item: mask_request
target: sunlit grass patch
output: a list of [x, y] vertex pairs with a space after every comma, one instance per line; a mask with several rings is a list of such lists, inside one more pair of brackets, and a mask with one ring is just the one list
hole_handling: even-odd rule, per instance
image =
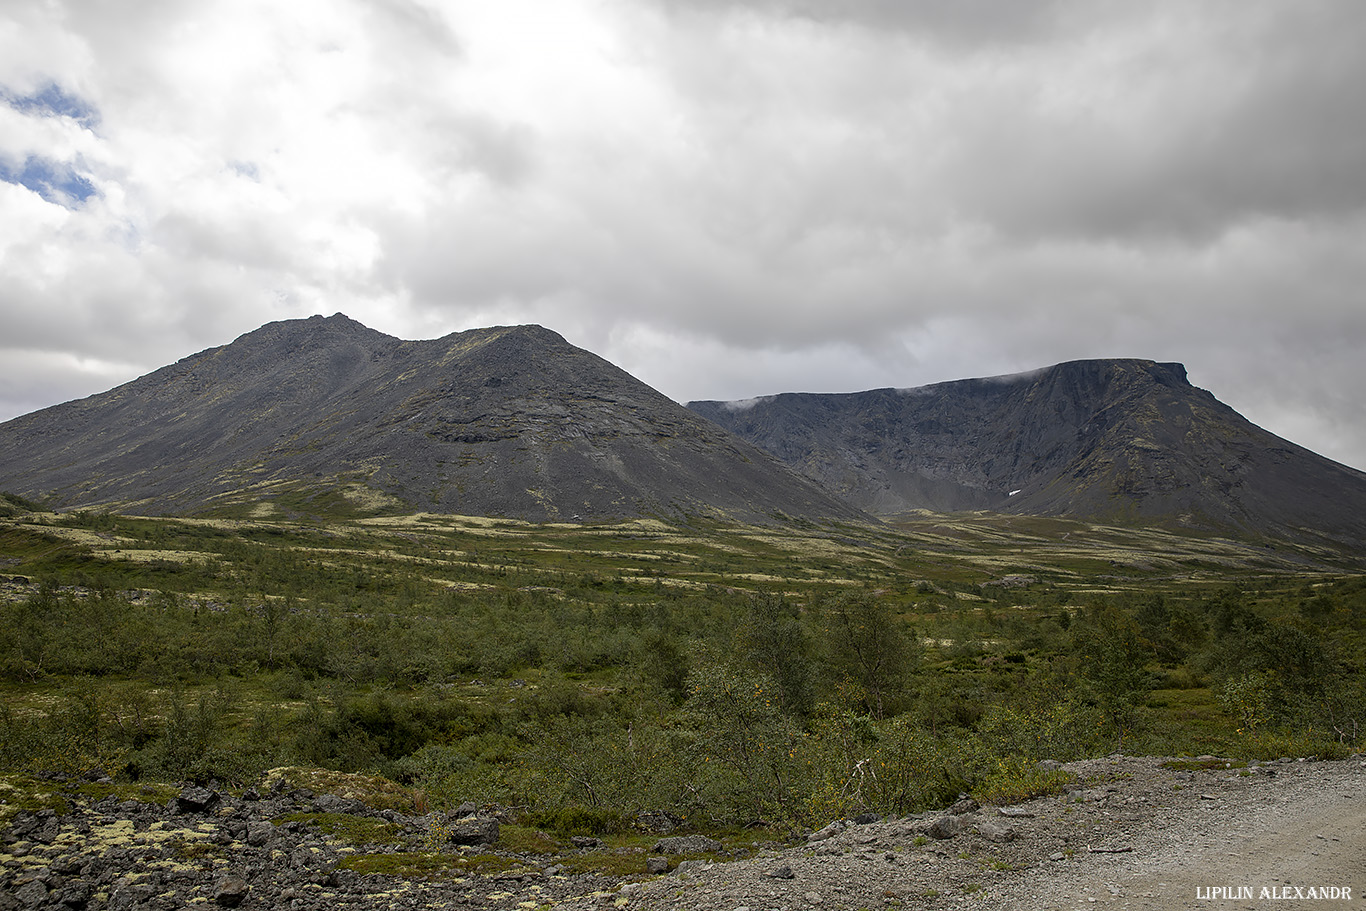
[[1337, 760], [1345, 759], [1356, 753], [1352, 746], [1341, 741], [1329, 731], [1259, 730], [1249, 734], [1244, 741], [1241, 754], [1251, 758], [1266, 760], [1288, 757], [1298, 758], [1313, 757], [1318, 759]]
[[21, 811], [36, 812], [40, 810], [49, 809], [59, 814], [64, 814], [70, 811], [70, 805], [66, 798], [56, 791], [50, 782], [41, 781], [29, 775], [18, 774], [0, 777], [0, 824], [7, 824], [12, 817]]
[[493, 876], [515, 870], [525, 869], [525, 864], [520, 860], [497, 853], [479, 852], [463, 854], [455, 857], [451, 869], [458, 874]]
[[[559, 863], [568, 872], [620, 876], [645, 875], [645, 860], [654, 854], [654, 847], [661, 839], [661, 835], [634, 831], [603, 835], [604, 847], [561, 856]], [[779, 826], [733, 827], [708, 830], [707, 834], [722, 843], [721, 852], [697, 852], [668, 856], [671, 867], [687, 861], [724, 862], [755, 854], [764, 848], [795, 843], [793, 833]]]
[[133, 538], [117, 535], [107, 531], [100, 531], [52, 523], [44, 525], [44, 532], [48, 535], [71, 543], [88, 546], [97, 549], [109, 549], [134, 545], [138, 542]]
[[544, 855], [555, 855], [571, 847], [565, 842], [540, 829], [515, 825], [504, 825], [500, 827], [498, 846], [502, 849], [514, 853]]
[[108, 559], [121, 559], [139, 562], [168, 561], [182, 563], [200, 562], [211, 559], [215, 556], [204, 552], [171, 550], [167, 549], [142, 549], [123, 548], [104, 552]]
[[645, 875], [648, 852], [642, 851], [600, 850], [562, 857], [559, 862], [566, 872], [572, 874], [591, 874], [624, 877]]
[[339, 840], [355, 846], [363, 846], [373, 844], [393, 844], [399, 841], [402, 828], [396, 824], [369, 817], [341, 813], [299, 812], [277, 817], [276, 823], [295, 821], [310, 825]]
[[1147, 703], [1151, 716], [1146, 732], [1134, 747], [1159, 755], [1189, 752], [1197, 754], [1229, 755], [1237, 752], [1240, 736], [1232, 719], [1219, 703], [1213, 691], [1205, 686], [1183, 689], [1165, 689], [1151, 691]]
[[178, 789], [171, 784], [152, 782], [77, 782], [71, 783], [71, 788], [74, 793], [94, 802], [111, 797], [121, 802], [131, 800], [146, 804], [164, 805], [178, 793]]

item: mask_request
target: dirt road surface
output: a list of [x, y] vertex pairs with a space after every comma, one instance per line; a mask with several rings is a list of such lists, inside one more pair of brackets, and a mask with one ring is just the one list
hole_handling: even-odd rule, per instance
[[746, 861], [682, 867], [659, 879], [555, 905], [558, 909], [635, 908], [674, 911], [877, 911], [884, 908], [959, 909], [998, 911], [1100, 907], [1141, 911], [1177, 909], [1366, 908], [1366, 764], [1361, 757], [1335, 762], [1284, 760], [1241, 768], [1205, 760], [1209, 768], [1187, 768], [1160, 758], [1116, 756], [1067, 765], [1077, 776], [1077, 790], [1007, 808], [983, 807], [961, 813], [935, 831], [960, 830], [947, 839], [928, 834], [945, 812], [847, 827], [835, 835], [801, 847], [763, 853]]

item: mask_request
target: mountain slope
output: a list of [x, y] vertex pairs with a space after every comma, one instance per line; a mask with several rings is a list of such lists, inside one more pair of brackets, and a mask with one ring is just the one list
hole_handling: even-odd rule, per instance
[[1119, 359], [1069, 362], [1028, 374], [951, 382], [904, 390], [885, 389], [842, 395], [786, 394], [739, 402], [692, 402], [688, 407], [767, 450], [852, 503], [876, 515], [888, 516], [918, 508], [945, 511], [976, 509], [1083, 518], [1162, 520], [1195, 527], [1224, 528], [1283, 536], [1323, 535], [1355, 546], [1366, 542], [1366, 474], [1328, 460], [1255, 426], [1209, 393], [1190, 385], [1183, 365]]
[[401, 341], [339, 315], [268, 324], [223, 347], [206, 350], [101, 395], [43, 410], [0, 425], [0, 487], [53, 506], [114, 508], [152, 513], [197, 513], [272, 497], [278, 503], [322, 502], [339, 492], [363, 507], [516, 517], [535, 520], [653, 515], [700, 515], [764, 521], [778, 514], [810, 518], [867, 518], [776, 461], [688, 411], [619, 369], [540, 326], [482, 328], [427, 341]]

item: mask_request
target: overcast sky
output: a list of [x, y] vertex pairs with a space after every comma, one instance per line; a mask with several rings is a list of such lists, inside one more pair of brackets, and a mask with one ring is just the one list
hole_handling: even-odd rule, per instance
[[0, 420], [105, 389], [274, 320], [340, 312], [399, 338], [429, 338], [477, 326], [537, 322], [608, 359], [677, 400], [741, 398], [784, 391], [844, 392], [1015, 372], [1072, 359], [1123, 356], [1185, 362], [1192, 380], [1271, 431], [1361, 469], [1366, 459], [1366, 2], [1345, 0], [403, 0], [6, 0], [0, 25]]

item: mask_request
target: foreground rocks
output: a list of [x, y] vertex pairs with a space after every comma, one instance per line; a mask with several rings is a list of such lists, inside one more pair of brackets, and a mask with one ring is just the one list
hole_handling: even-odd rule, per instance
[[[515, 853], [498, 844], [498, 818], [469, 806], [451, 815], [413, 815], [280, 783], [266, 793], [235, 796], [218, 789], [191, 786], [157, 801], [82, 797], [78, 783], [53, 782], [54, 795], [65, 793], [65, 811], [42, 809], [9, 813], [0, 829], [0, 911], [215, 908], [270, 909], [513, 908], [588, 911], [610, 908], [777, 911], [903, 908], [1052, 908], [1097, 903], [1132, 909], [1191, 907], [1201, 886], [1329, 886], [1366, 892], [1366, 765], [1360, 758], [1339, 762], [1280, 761], [1241, 768], [1213, 759], [1175, 764], [1158, 759], [1118, 756], [1067, 765], [1075, 783], [1069, 792], [1012, 806], [984, 806], [966, 799], [944, 809], [908, 817], [836, 820], [791, 847], [760, 846], [752, 857], [726, 862], [696, 858], [699, 851], [718, 857], [719, 843], [696, 835], [660, 838], [631, 875], [572, 874], [562, 856]], [[611, 852], [598, 840], [583, 837], [567, 852]], [[347, 827], [347, 840], [326, 833], [341, 823]]]
[[[250, 792], [242, 799], [213, 788], [188, 786], [164, 804], [130, 800], [81, 798], [78, 783], [53, 782], [53, 794], [65, 797], [67, 812], [19, 810], [0, 834], [0, 911], [135, 911], [203, 906], [210, 908], [332, 909], [339, 908], [486, 908], [513, 899], [540, 905], [616, 887], [616, 881], [592, 875], [567, 876], [544, 872], [545, 859], [492, 852], [488, 843], [498, 841], [498, 820], [474, 815], [450, 820], [436, 813], [421, 817], [370, 808], [361, 802], [284, 786], [265, 796]], [[382, 837], [373, 844], [351, 844], [323, 832], [329, 819]], [[397, 875], [363, 872], [386, 867], [391, 860]], [[493, 872], [473, 872], [482, 865]]]

